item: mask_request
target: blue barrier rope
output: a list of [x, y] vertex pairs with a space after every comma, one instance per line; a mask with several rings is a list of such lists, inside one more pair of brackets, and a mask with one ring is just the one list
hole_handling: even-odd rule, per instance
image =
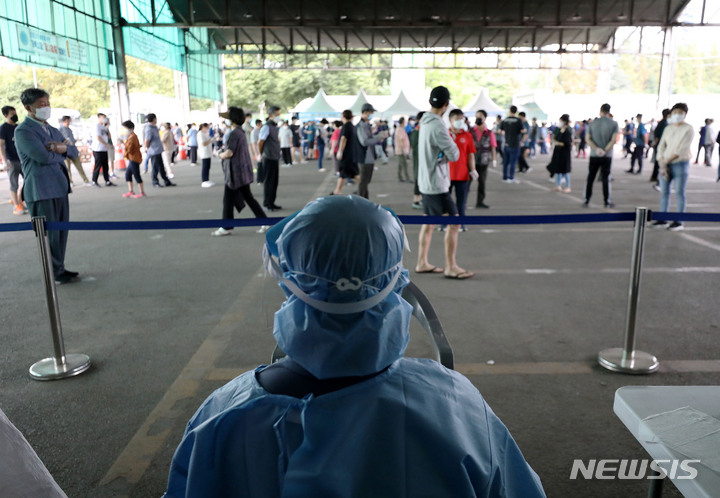
[[407, 225], [438, 224], [447, 224], [452, 220], [453, 224], [478, 225], [514, 225], [537, 224], [558, 224], [603, 222], [630, 221], [635, 219], [635, 212], [628, 213], [571, 214], [551, 215], [526, 215], [512, 216], [508, 215], [492, 216], [467, 216], [461, 217], [435, 216], [398, 216], [402, 223]]
[[191, 229], [208, 228], [229, 227], [251, 227], [265, 225], [273, 225], [284, 218], [279, 217], [274, 218], [263, 218], [212, 220], [180, 220], [158, 221], [129, 221], [107, 222], [47, 222], [47, 230], [149, 230], [172, 229]]
[[[278, 217], [272, 218], [227, 219], [215, 220], [176, 220], [152, 221], [48, 222], [46, 227], [50, 230], [149, 230], [192, 229], [226, 227], [252, 227], [264, 225], [273, 225], [284, 218]], [[587, 223], [633, 221], [636, 217], [634, 212], [617, 213], [541, 215], [497, 216], [468, 216], [451, 218], [454, 224], [475, 225], [518, 225]], [[720, 213], [693, 213], [651, 212], [651, 220], [709, 222], [720, 222]], [[406, 225], [437, 224], [447, 224], [450, 218], [445, 216], [430, 216], [402, 215], [398, 218]], [[32, 224], [29, 222], [0, 224], [0, 232], [32, 231]]]
[[4, 223], [0, 224], [0, 232], [8, 232], [25, 231], [29, 231], [33, 230], [31, 222], [21, 222], [19, 223]]

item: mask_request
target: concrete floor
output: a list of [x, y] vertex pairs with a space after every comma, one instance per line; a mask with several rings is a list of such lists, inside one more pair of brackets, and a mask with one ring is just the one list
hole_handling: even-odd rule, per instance
[[[52, 352], [37, 245], [32, 232], [0, 233], [0, 322], [0, 406], [25, 435], [69, 497], [160, 496], [164, 489], [170, 461], [189, 417], [210, 392], [243, 371], [268, 361], [273, 347], [272, 314], [283, 298], [274, 281], [265, 277], [261, 265], [262, 236], [247, 227], [226, 238], [210, 238], [210, 230], [129, 231], [75, 231], [70, 234], [66, 266], [82, 273], [82, 282], [58, 287], [66, 349], [91, 355], [93, 370], [73, 379], [46, 383], [29, 380], [27, 367]], [[454, 282], [435, 275], [413, 275], [413, 279], [434, 304], [454, 350], [458, 370], [469, 377], [510, 430], [551, 497], [645, 496], [647, 481], [569, 480], [573, 459], [648, 458], [643, 450], [612, 412], [614, 391], [624, 385], [717, 385], [720, 381], [720, 315], [716, 307], [720, 249], [720, 225], [691, 223], [684, 232], [648, 231], [638, 321], [637, 347], [660, 357], [661, 371], [648, 377], [613, 374], [595, 365], [598, 350], [621, 346], [626, 308], [632, 231], [629, 223], [472, 227], [460, 236], [459, 264], [478, 273], [474, 279]], [[122, 199], [124, 187], [95, 189], [80, 186], [71, 197], [72, 221], [200, 219], [218, 219], [221, 214], [222, 187], [200, 189], [200, 171], [183, 162], [175, 168], [176, 189], [149, 189], [146, 200]], [[572, 194], [551, 193], [544, 167], [548, 157], [538, 157], [519, 185], [502, 184], [497, 169], [488, 176], [488, 211], [470, 210], [468, 214], [503, 215], [603, 212], [599, 183], [590, 210], [581, 207], [587, 160], [574, 160]], [[278, 201], [285, 216], [332, 189], [334, 177], [306, 164], [282, 170]], [[657, 210], [660, 197], [651, 187], [647, 165], [642, 176], [625, 175], [629, 160], [615, 158], [613, 188], [616, 211], [631, 211], [640, 204]], [[410, 208], [412, 186], [397, 182], [393, 159], [388, 165], [380, 165], [371, 185], [371, 199], [393, 208], [399, 214], [419, 214]], [[690, 212], [718, 211], [719, 201], [714, 169], [692, 166], [688, 190]], [[21, 221], [6, 203], [8, 182], [0, 178], [0, 224]], [[409, 355], [429, 354], [427, 340], [415, 325]], [[406, 227], [413, 250], [405, 265], [414, 267], [419, 226]], [[443, 265], [442, 240], [436, 233], [431, 250], [431, 263]], [[214, 158], [211, 178], [222, 184], [219, 161]], [[665, 496], [681, 496], [670, 483]]]

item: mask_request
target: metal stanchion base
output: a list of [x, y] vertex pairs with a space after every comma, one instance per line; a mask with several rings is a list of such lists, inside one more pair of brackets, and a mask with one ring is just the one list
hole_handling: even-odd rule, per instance
[[30, 367], [29, 372], [32, 379], [39, 380], [56, 380], [74, 376], [82, 373], [89, 369], [91, 362], [89, 356], [82, 354], [67, 354], [65, 364], [59, 366], [54, 358], [46, 358], [37, 362]]
[[659, 362], [655, 356], [641, 351], [635, 351], [632, 359], [623, 360], [623, 348], [609, 348], [598, 353], [598, 361], [600, 365], [609, 370], [616, 372], [634, 374], [648, 374], [657, 371], [659, 367]]

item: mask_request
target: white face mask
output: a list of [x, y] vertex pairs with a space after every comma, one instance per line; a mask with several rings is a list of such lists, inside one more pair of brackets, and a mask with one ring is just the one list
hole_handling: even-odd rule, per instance
[[107, 118], [103, 118], [103, 121], [102, 119], [103, 124], [107, 124], [109, 123], [109, 119]]
[[276, 124], [280, 122], [282, 119], [282, 117], [280, 116], [275, 116], [273, 119], [273, 120]]
[[452, 122], [454, 128], [458, 130], [463, 129], [464, 125], [464, 120], [456, 120]]
[[231, 126], [232, 122], [230, 119], [225, 119], [224, 122], [227, 126]]
[[668, 119], [668, 123], [673, 124], [681, 123], [684, 122], [686, 115], [683, 113], [679, 113], [675, 114], [671, 114], [671, 115]]
[[47, 121], [51, 116], [51, 106], [47, 106], [45, 107], [36, 108], [35, 112], [35, 116], [38, 120], [43, 121]]

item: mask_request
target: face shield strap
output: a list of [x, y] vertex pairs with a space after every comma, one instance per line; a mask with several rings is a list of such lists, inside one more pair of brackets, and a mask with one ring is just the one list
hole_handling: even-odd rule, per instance
[[[271, 256], [266, 245], [263, 250], [263, 258], [267, 271], [274, 277], [285, 285], [292, 294], [305, 303], [314, 308], [322, 312], [341, 315], [361, 312], [372, 308], [387, 298], [393, 290], [402, 272], [400, 263], [388, 271], [395, 270], [395, 274], [386, 287], [378, 293], [366, 299], [357, 302], [341, 303], [331, 303], [313, 298], [307, 294], [292, 281], [284, 277], [283, 272], [275, 258]], [[354, 277], [353, 279], [341, 279], [335, 284], [341, 290], [347, 290], [340, 288], [346, 283], [350, 284], [346, 288], [355, 289], [361, 287], [363, 283]]]
[[399, 222], [399, 219], [398, 222], [401, 226], [402, 227], [403, 239], [404, 250], [408, 252], [411, 252], [409, 241], [407, 237], [405, 229], [403, 224]]

